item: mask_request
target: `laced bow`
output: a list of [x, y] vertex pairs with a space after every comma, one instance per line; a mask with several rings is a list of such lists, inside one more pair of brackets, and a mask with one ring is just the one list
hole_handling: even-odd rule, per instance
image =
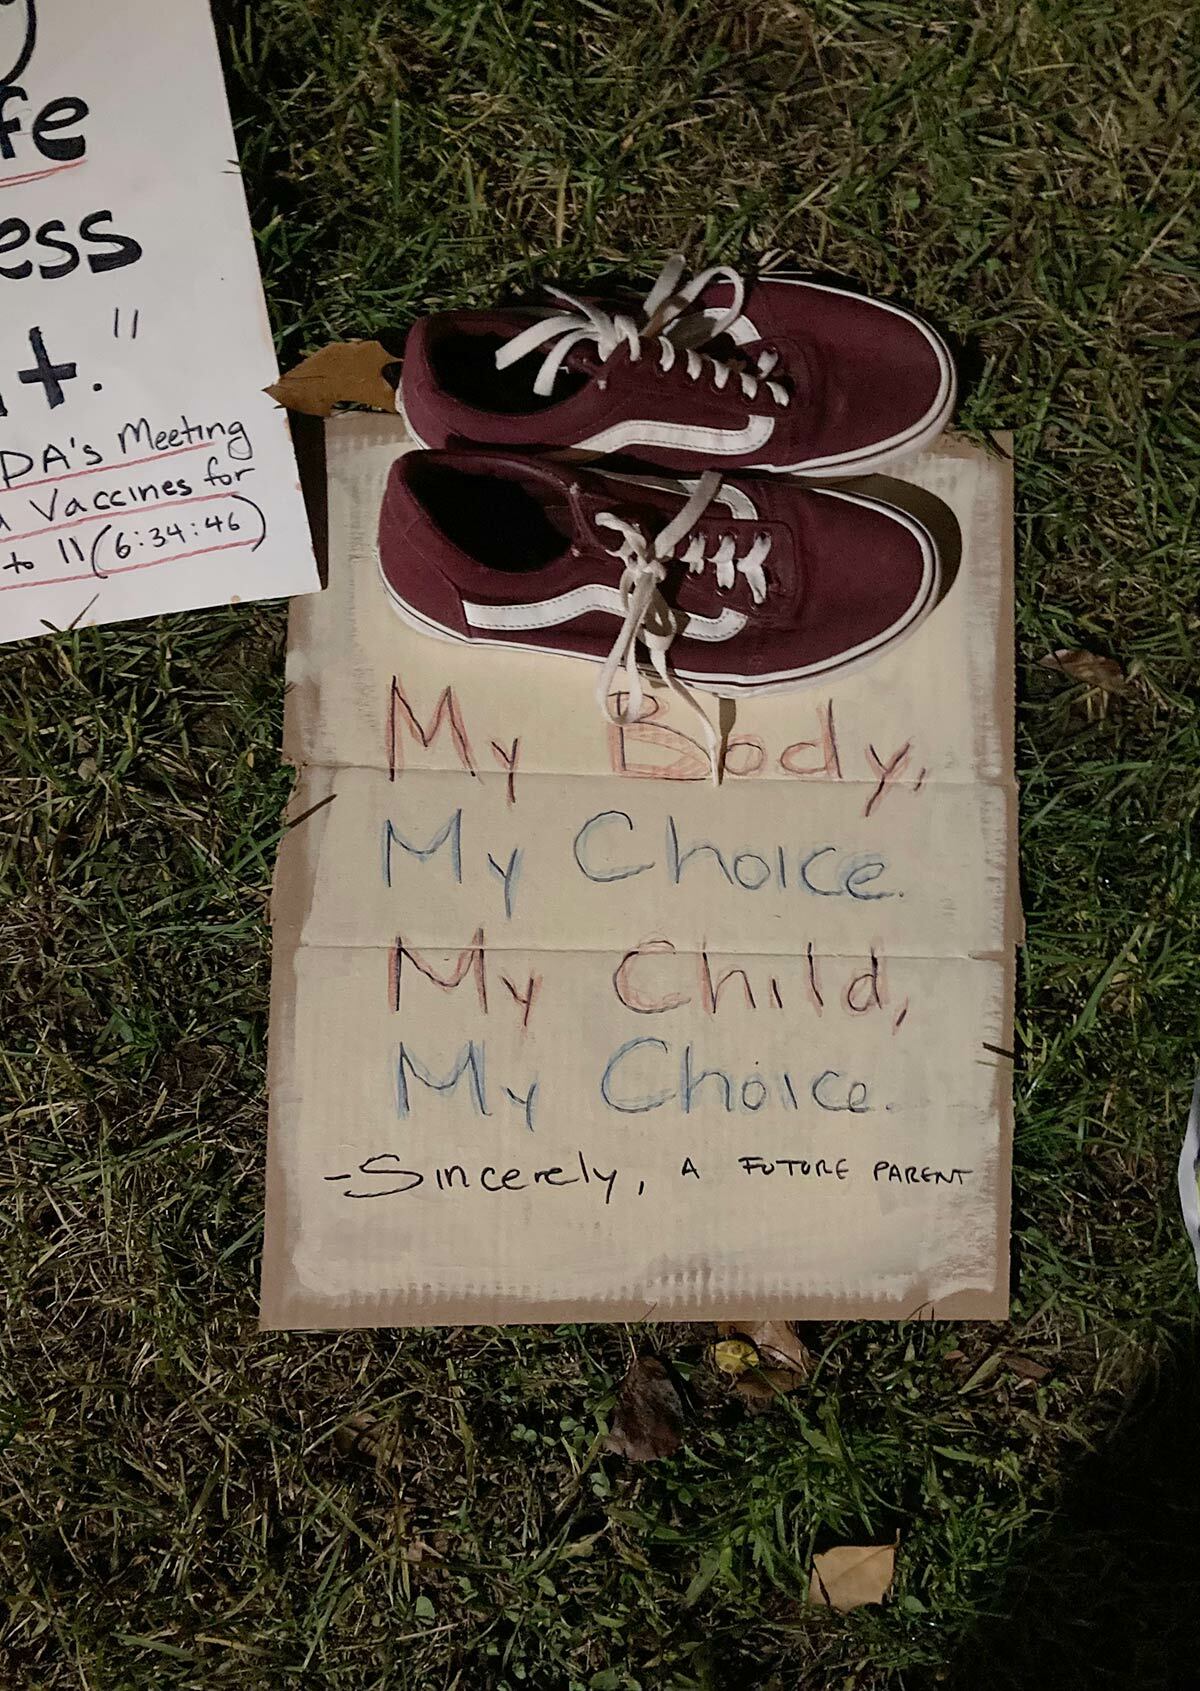
[[[668, 668], [667, 653], [680, 628], [680, 618], [659, 591], [669, 564], [719, 490], [721, 477], [711, 470], [700, 478], [692, 494], [673, 519], [648, 541], [640, 528], [608, 511], [597, 512], [596, 523], [620, 535], [620, 544], [609, 551], [625, 564], [619, 588], [624, 618], [597, 682], [597, 699], [604, 716], [616, 726], [628, 726], [640, 721], [645, 695], [638, 664], [638, 642], [644, 645], [654, 671], [701, 724], [715, 785], [720, 783], [720, 745], [717, 732], [692, 691]], [[772, 546], [769, 535], [759, 535], [743, 558], [736, 558], [733, 536], [725, 536], [711, 559], [706, 556], [703, 537], [696, 534], [679, 558], [696, 574], [710, 561], [716, 568], [719, 586], [732, 586], [739, 572], [747, 580], [754, 603], [762, 603], [768, 589], [762, 565]], [[625, 672], [625, 704], [613, 705], [613, 684], [621, 667]]]
[[[602, 361], [610, 359], [624, 344], [632, 361], [639, 361], [646, 346], [656, 349], [661, 371], [670, 372], [682, 351], [688, 378], [696, 381], [708, 371], [715, 387], [722, 391], [735, 377], [745, 398], [755, 400], [763, 386], [780, 407], [788, 406], [791, 398], [785, 386], [770, 378], [779, 356], [766, 350], [758, 356], [755, 375], [695, 349], [725, 334], [741, 318], [746, 286], [737, 271], [727, 266], [712, 266], [679, 285], [686, 263], [681, 254], [669, 258], [641, 305], [642, 321], [621, 312], [610, 314], [597, 305], [554, 288], [546, 291], [570, 309], [539, 320], [509, 340], [494, 356], [497, 369], [504, 369], [551, 342], [534, 381], [534, 393], [549, 398], [565, 359], [578, 344], [593, 342]], [[692, 307], [705, 288], [719, 279], [732, 287], [731, 303], [721, 312]]]

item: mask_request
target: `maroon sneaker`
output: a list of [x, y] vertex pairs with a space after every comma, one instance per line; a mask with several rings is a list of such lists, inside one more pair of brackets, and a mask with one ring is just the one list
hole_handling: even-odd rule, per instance
[[728, 697], [780, 692], [839, 674], [876, 656], [914, 628], [936, 602], [940, 562], [934, 539], [920, 522], [896, 507], [860, 493], [770, 481], [724, 480], [715, 471], [685, 483], [493, 452], [412, 452], [398, 458], [390, 473], [380, 517], [379, 552], [382, 579], [397, 611], [415, 629], [447, 640], [587, 658], [602, 665], [597, 692], [602, 711], [614, 722], [638, 721], [644, 700], [637, 653], [702, 717], [716, 769], [716, 735], [687, 689], [693, 686]]
[[559, 304], [548, 308], [448, 312], [416, 322], [406, 339], [398, 403], [416, 440], [429, 447], [485, 445], [519, 451], [626, 454], [672, 469], [759, 468], [825, 479], [866, 475], [927, 446], [947, 424], [955, 401], [955, 376], [949, 352], [936, 332], [899, 307], [817, 283], [772, 275], [745, 284], [734, 269], [714, 266], [681, 285], [683, 259], [671, 259], [643, 302], [596, 302], [549, 290]]

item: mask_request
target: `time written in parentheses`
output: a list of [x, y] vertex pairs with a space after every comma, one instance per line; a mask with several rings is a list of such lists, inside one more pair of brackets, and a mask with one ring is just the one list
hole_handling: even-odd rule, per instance
[[87, 579], [104, 580], [130, 572], [179, 563], [237, 549], [257, 551], [268, 535], [267, 517], [260, 506], [245, 494], [224, 492], [187, 497], [129, 512], [118, 521], [100, 513], [24, 534], [0, 537], [0, 593], [9, 587], [49, 586]]

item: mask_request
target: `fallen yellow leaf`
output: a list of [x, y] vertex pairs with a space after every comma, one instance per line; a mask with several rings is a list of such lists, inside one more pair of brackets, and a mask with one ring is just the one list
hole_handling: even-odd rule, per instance
[[895, 1571], [896, 1544], [878, 1546], [838, 1546], [815, 1556], [811, 1573], [809, 1599], [811, 1603], [846, 1611], [863, 1605], [880, 1603], [891, 1587]]
[[338, 403], [352, 403], [383, 411], [396, 412], [395, 390], [383, 374], [384, 369], [398, 360], [377, 341], [361, 340], [330, 345], [306, 358], [265, 391], [286, 409], [317, 417], [328, 417]]
[[728, 1338], [719, 1341], [713, 1347], [713, 1360], [716, 1367], [722, 1372], [732, 1376], [740, 1375], [757, 1364], [758, 1354], [753, 1344], [744, 1338]]
[[749, 1401], [768, 1402], [794, 1390], [808, 1377], [814, 1366], [814, 1358], [790, 1322], [778, 1320], [746, 1321], [719, 1323], [720, 1339], [713, 1349], [713, 1360], [718, 1369], [733, 1377], [738, 1393]]

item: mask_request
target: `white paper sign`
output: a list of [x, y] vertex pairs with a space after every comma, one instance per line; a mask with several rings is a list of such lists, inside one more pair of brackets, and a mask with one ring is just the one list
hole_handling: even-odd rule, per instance
[[0, 641], [65, 627], [315, 590], [318, 580], [286, 417], [261, 390], [278, 376], [207, 0], [0, 0]]

